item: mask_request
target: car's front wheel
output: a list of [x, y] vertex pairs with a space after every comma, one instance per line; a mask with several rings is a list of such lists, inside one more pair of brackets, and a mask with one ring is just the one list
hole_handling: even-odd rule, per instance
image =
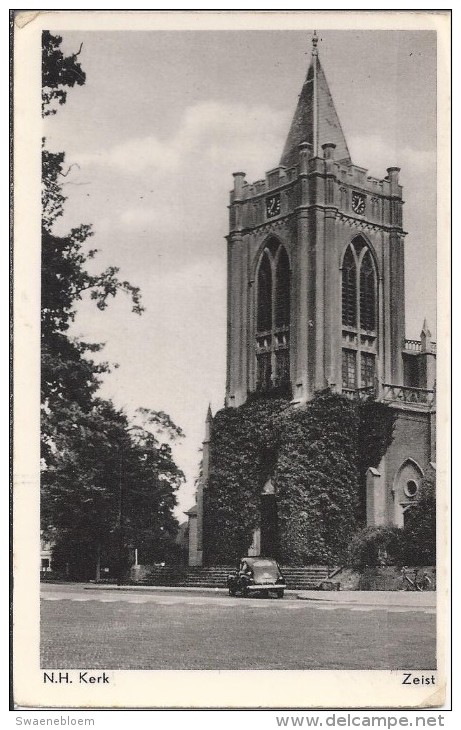
[[283, 598], [284, 596], [284, 590], [277, 590], [277, 598]]

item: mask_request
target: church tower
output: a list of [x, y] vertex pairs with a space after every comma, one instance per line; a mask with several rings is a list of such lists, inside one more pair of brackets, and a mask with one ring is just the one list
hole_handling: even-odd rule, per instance
[[317, 51], [317, 38], [314, 34], [311, 61], [278, 167], [269, 171], [263, 179], [249, 185], [243, 172], [234, 172], [234, 187], [230, 197], [230, 229], [228, 237], [228, 316], [226, 405], [238, 406], [254, 391], [290, 385], [294, 401], [304, 402], [327, 386], [338, 392], [375, 387], [376, 382], [403, 383], [402, 347], [405, 334], [404, 307], [404, 232], [402, 228], [402, 195], [398, 167], [389, 167], [383, 180], [369, 176], [365, 168], [352, 164], [349, 151]]
[[[393, 438], [379, 464], [370, 466], [366, 474], [366, 525], [404, 525], [406, 512], [415, 504], [424, 475], [435, 468], [435, 345], [425, 319], [420, 340], [405, 340], [404, 232], [402, 225], [402, 193], [398, 167], [390, 165], [382, 179], [368, 175], [368, 170], [353, 163], [317, 51], [318, 38], [314, 33], [310, 63], [278, 166], [266, 173], [265, 178], [249, 184], [243, 172], [236, 172], [230, 197], [227, 245], [227, 366], [225, 408], [237, 408], [254, 393], [288, 395], [293, 406], [308, 403], [317, 392], [327, 389], [354, 400], [372, 399], [388, 404], [394, 417]], [[196, 507], [189, 511], [190, 565], [200, 565], [207, 548], [204, 542], [205, 508], [209, 469], [213, 461], [213, 417], [208, 411], [202, 477], [198, 486]], [[269, 480], [260, 495], [277, 507], [277, 487]], [[267, 542], [257, 528], [250, 549], [257, 555]], [[261, 511], [261, 525], [268, 521]]]

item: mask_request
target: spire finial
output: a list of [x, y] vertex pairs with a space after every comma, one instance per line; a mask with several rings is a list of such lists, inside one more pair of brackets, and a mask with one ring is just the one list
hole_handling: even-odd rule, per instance
[[318, 38], [316, 30], [315, 29], [313, 34], [312, 41], [312, 47], [313, 45], [312, 51], [312, 55], [314, 56], [318, 55], [317, 46], [318, 42]]

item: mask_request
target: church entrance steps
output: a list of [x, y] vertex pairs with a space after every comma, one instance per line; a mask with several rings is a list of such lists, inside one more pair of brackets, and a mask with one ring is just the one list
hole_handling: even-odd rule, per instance
[[307, 590], [316, 588], [323, 581], [327, 579], [332, 570], [327, 567], [329, 566], [317, 566], [295, 567], [286, 566], [282, 567], [282, 571], [285, 577], [288, 589]]
[[[226, 587], [227, 576], [231, 572], [236, 570], [236, 566], [230, 565], [226, 566], [218, 566], [196, 567], [153, 566], [148, 570], [143, 571], [143, 576], [136, 582], [146, 584], [185, 587], [221, 588]], [[296, 566], [282, 566], [281, 570], [286, 579], [287, 588], [293, 590], [307, 590], [317, 588], [320, 583], [328, 578], [333, 571], [326, 566], [315, 565], [302, 567]]]
[[185, 586], [208, 587], [226, 587], [227, 583], [227, 577], [229, 573], [235, 570], [235, 566], [230, 566], [203, 567], [189, 568], [184, 584]]

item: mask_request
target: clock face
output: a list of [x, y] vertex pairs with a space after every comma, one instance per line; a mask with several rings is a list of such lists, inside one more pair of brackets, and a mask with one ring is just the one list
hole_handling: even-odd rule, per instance
[[365, 211], [365, 196], [356, 192], [352, 192], [352, 208], [355, 213], [362, 215]]
[[280, 195], [278, 194], [270, 197], [266, 198], [266, 213], [268, 218], [270, 218], [279, 215], [281, 210], [280, 205]]

